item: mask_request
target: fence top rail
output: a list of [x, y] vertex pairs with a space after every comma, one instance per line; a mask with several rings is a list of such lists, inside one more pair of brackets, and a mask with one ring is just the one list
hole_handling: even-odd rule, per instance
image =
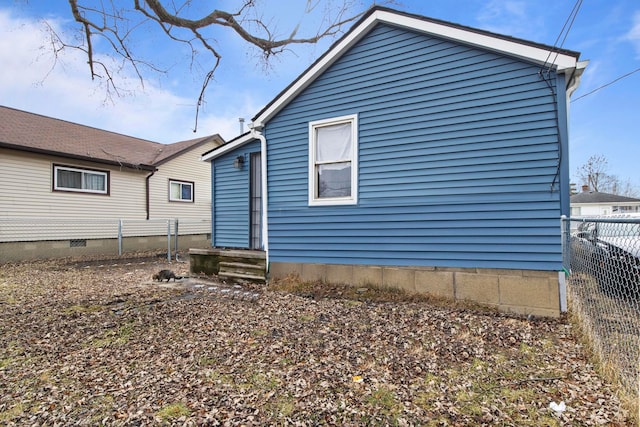
[[601, 216], [595, 216], [591, 217], [577, 217], [563, 218], [563, 221], [576, 222], [581, 222], [583, 223], [588, 222], [611, 223], [640, 223], [640, 216], [633, 217], [631, 216], [627, 216], [613, 217], [609, 216], [605, 217]]

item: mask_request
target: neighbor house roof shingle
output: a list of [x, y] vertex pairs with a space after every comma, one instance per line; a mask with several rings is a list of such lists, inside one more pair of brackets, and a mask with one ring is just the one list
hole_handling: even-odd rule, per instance
[[600, 192], [592, 191], [583, 191], [583, 192], [575, 194], [570, 197], [570, 203], [574, 204], [579, 203], [613, 203], [636, 202], [640, 202], [640, 199]]
[[223, 140], [218, 134], [169, 144], [163, 144], [95, 128], [2, 106], [0, 106], [0, 147], [91, 161], [100, 163], [113, 164], [142, 169], [154, 170], [156, 166], [188, 150], [213, 140], [221, 144]]

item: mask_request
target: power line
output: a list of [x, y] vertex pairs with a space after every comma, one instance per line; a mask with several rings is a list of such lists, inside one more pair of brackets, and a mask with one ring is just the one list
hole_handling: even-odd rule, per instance
[[[547, 84], [555, 102], [557, 102], [557, 97], [556, 92], [551, 82], [550, 73], [553, 65], [557, 59], [561, 49], [565, 42], [578, 14], [583, 1], [584, 0], [577, 0], [573, 7], [554, 43], [553, 47], [550, 51], [544, 63], [541, 67], [538, 74], [545, 82]], [[551, 184], [551, 190], [552, 192], [557, 181], [559, 180], [563, 154], [562, 151], [562, 145], [558, 140], [558, 161], [555, 175]], [[556, 109], [555, 114], [555, 125], [559, 135], [561, 131], [559, 123], [558, 112]], [[549, 61], [554, 51], [556, 56], [550, 63]], [[562, 41], [559, 47], [557, 45], [562, 37]], [[549, 64], [548, 68], [546, 71], [547, 64]]]
[[[552, 63], [557, 59], [560, 50], [563, 46], [575, 21], [583, 1], [584, 0], [577, 0], [573, 7], [554, 43], [553, 48], [549, 53], [544, 63], [541, 68], [541, 70], [544, 70], [548, 63], [553, 53], [555, 52], [556, 56], [549, 66], [550, 69]], [[562, 41], [558, 47], [558, 43], [562, 37]]]
[[587, 96], [592, 94], [617, 82], [637, 72], [640, 72], [640, 68], [638, 68], [634, 70], [615, 79], [589, 92], [571, 100], [571, 102], [574, 102]]

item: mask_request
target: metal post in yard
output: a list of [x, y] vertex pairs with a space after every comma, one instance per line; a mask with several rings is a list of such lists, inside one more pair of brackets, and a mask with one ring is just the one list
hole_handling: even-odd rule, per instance
[[174, 250], [176, 259], [177, 261], [178, 253], [178, 238], [179, 222], [178, 218], [175, 219], [174, 232], [175, 237], [174, 244]]
[[119, 219], [118, 222], [118, 256], [122, 256], [123, 249], [122, 248], [122, 223], [122, 219]]
[[171, 259], [171, 220], [167, 220], [167, 249], [168, 247], [167, 259], [170, 263]]
[[562, 264], [563, 270], [558, 273], [559, 286], [560, 312], [567, 312], [567, 297], [566, 278], [570, 273], [570, 259], [568, 255], [569, 246], [567, 241], [568, 237], [566, 230], [570, 224], [565, 215], [561, 215], [560, 221], [561, 229], [561, 238]]

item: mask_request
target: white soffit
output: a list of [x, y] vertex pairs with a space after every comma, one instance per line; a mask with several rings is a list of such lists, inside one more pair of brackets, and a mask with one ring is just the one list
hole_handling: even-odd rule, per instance
[[404, 27], [414, 31], [418, 31], [455, 41], [519, 58], [542, 65], [544, 64], [560, 72], [575, 69], [577, 61], [576, 57], [548, 49], [541, 45], [525, 44], [515, 39], [511, 40], [472, 30], [416, 17], [400, 14], [385, 10], [376, 10], [342, 39], [324, 56], [301, 76], [254, 119], [255, 126], [261, 126], [271, 118], [285, 105], [335, 62], [341, 55], [369, 32], [377, 23], [385, 23]]

